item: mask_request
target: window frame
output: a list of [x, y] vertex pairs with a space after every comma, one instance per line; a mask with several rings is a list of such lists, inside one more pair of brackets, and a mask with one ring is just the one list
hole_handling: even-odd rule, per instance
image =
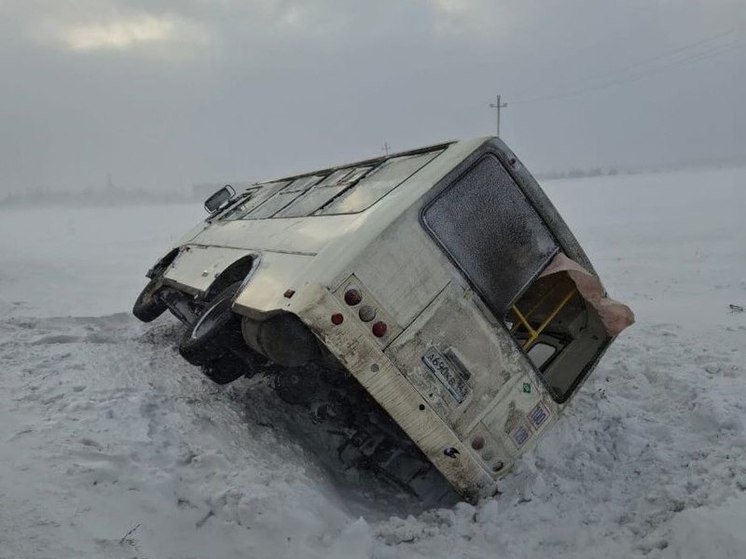
[[518, 182], [501, 160], [497, 153], [486, 151], [479, 154], [452, 178], [441, 188], [434, 188], [430, 197], [420, 210], [419, 219], [421, 225], [435, 243], [459, 271], [462, 276], [480, 297], [487, 309], [505, 326], [503, 314], [506, 309], [497, 309], [491, 304], [490, 299], [476, 284], [469, 275], [464, 267], [452, 252], [431, 228], [427, 221], [426, 213], [441, 197], [454, 188], [486, 158], [493, 158], [502, 168], [544, 226], [555, 244], [554, 250], [550, 256], [546, 257], [537, 270], [533, 271], [526, 281], [507, 304], [507, 309], [517, 301], [536, 280], [552, 259], [557, 253], [562, 251], [562, 244], [546, 221], [523, 190]]
[[[353, 164], [275, 180], [271, 182], [254, 185], [263, 188], [276, 182], [289, 181], [286, 185], [263, 201], [248, 214], [236, 219], [250, 221], [269, 219], [299, 219], [347, 215], [357, 215], [369, 210], [387, 196], [396, 190], [405, 182], [435, 160], [447, 149], [451, 142], [420, 149], [391, 155], [384, 158], [362, 161]], [[431, 153], [436, 154], [416, 170], [402, 178], [395, 186], [364, 208], [354, 211], [327, 213], [319, 213], [356, 187], [359, 183], [388, 162], [397, 158], [414, 157]], [[343, 183], [357, 169], [364, 168], [365, 172], [357, 176], [342, 190], [311, 213], [300, 216], [278, 216], [277, 214], [286, 209], [314, 188], [325, 188], [338, 186], [340, 182], [318, 187], [334, 173], [347, 169], [350, 171], [339, 179]], [[259, 210], [278, 195], [293, 192], [287, 190], [295, 181], [314, 176], [322, 177], [300, 192], [298, 195], [268, 216], [258, 217], [250, 217], [250, 213]]]

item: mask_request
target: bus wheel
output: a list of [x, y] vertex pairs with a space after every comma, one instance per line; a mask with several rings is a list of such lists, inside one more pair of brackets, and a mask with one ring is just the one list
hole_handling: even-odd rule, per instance
[[167, 305], [159, 298], [158, 293], [161, 288], [160, 278], [152, 278], [141, 292], [136, 300], [132, 311], [135, 317], [144, 322], [150, 322], [156, 319], [167, 310]]
[[243, 376], [251, 376], [251, 369], [247, 368], [247, 364], [244, 360], [229, 351], [221, 356], [200, 366], [202, 371], [211, 381], [221, 385], [230, 383]]
[[244, 375], [250, 376], [254, 373], [248, 361], [241, 356], [250, 348], [245, 346], [241, 333], [240, 318], [231, 311], [233, 297], [241, 282], [232, 285], [221, 292], [205, 310], [194, 324], [188, 328], [179, 345], [179, 352], [189, 363], [200, 366], [207, 377], [219, 384], [226, 384], [235, 380]]

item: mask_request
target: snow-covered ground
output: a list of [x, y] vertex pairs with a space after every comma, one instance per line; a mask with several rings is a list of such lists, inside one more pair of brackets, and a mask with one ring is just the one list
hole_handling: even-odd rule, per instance
[[0, 212], [0, 559], [39, 558], [208, 558], [589, 557], [746, 557], [746, 312], [731, 312], [730, 304], [746, 306], [746, 169], [735, 169], [557, 181], [544, 186], [591, 256], [610, 293], [634, 307], [638, 322], [618, 339], [562, 420], [504, 481], [500, 497], [479, 504], [427, 510], [372, 478], [336, 469], [294, 419], [295, 413], [259, 380], [241, 380], [226, 389], [209, 384], [174, 351], [180, 326], [166, 316], [146, 327], [128, 314], [151, 263], [202, 215], [198, 205], [93, 209], [45, 208]]

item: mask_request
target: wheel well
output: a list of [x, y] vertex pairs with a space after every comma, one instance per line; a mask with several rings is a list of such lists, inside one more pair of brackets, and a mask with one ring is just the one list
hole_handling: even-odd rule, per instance
[[162, 275], [166, 268], [174, 261], [180, 250], [179, 248], [174, 248], [164, 256], [146, 273], [146, 277], [151, 278], [151, 279], [157, 276]]
[[205, 299], [209, 301], [226, 288], [234, 283], [239, 282], [244, 280], [251, 270], [255, 260], [254, 256], [245, 256], [236, 261], [229, 266], [222, 272], [218, 276], [213, 282], [205, 294]]

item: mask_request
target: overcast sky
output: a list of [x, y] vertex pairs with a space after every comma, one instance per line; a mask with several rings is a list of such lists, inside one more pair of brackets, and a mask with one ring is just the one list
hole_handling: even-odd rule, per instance
[[76, 189], [104, 185], [110, 172], [116, 185], [176, 189], [198, 182], [268, 178], [380, 154], [386, 141], [395, 151], [450, 139], [495, 134], [495, 112], [488, 107], [498, 92], [509, 106], [503, 111], [501, 135], [534, 172], [596, 166], [669, 166], [695, 159], [746, 157], [746, 4], [739, 0], [0, 0], [0, 194], [35, 187]]

